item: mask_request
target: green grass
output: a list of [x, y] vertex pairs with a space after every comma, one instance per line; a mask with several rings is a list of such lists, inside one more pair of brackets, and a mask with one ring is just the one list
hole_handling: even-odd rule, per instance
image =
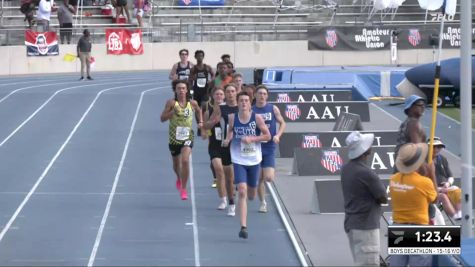
[[[443, 108], [438, 108], [438, 111], [460, 122], [460, 110], [459, 108], [451, 107], [445, 107]], [[472, 128], [474, 128], [475, 130], [475, 111], [472, 107]]]

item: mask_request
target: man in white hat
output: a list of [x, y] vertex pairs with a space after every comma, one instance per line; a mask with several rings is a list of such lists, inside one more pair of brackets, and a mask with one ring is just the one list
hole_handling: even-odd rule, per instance
[[[393, 175], [390, 179], [390, 193], [392, 204], [393, 220], [395, 224], [429, 225], [429, 216], [428, 212], [429, 205], [437, 200], [437, 191], [431, 178], [421, 175], [419, 172], [426, 159], [428, 151], [428, 145], [425, 143], [409, 143], [401, 146], [395, 163], [399, 172]], [[431, 266], [431, 255], [392, 255], [390, 261], [390, 266], [422, 266]]]
[[[434, 153], [433, 154], [433, 159], [439, 195], [439, 201], [441, 201], [443, 206], [446, 213], [454, 219], [457, 220], [461, 219], [462, 215], [461, 210], [461, 189], [457, 186], [453, 185], [454, 181], [453, 175], [448, 162], [447, 158], [440, 153], [445, 147], [445, 145], [439, 137], [434, 137], [433, 142]], [[430, 144], [430, 139], [428, 139], [426, 144]]]
[[387, 203], [387, 196], [385, 188], [378, 176], [366, 163], [367, 159], [371, 154], [371, 149], [374, 139], [374, 134], [362, 134], [358, 131], [354, 131], [347, 136], [346, 141], [348, 148], [348, 157], [351, 160], [342, 167], [341, 180], [345, 209], [344, 228], [349, 240], [350, 246], [354, 261], [357, 266], [379, 266], [380, 244], [380, 226], [381, 204]]

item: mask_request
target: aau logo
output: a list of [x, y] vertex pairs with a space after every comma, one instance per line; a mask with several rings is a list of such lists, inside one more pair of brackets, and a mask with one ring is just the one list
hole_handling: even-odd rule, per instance
[[293, 121], [300, 118], [301, 112], [298, 106], [299, 105], [286, 105], [286, 109], [285, 113], [287, 118]]
[[409, 29], [408, 40], [410, 44], [414, 47], [418, 46], [419, 45], [421, 41], [421, 37], [420, 33], [418, 29]]
[[327, 44], [329, 47], [333, 48], [337, 45], [338, 39], [337, 34], [335, 30], [326, 30], [325, 40]]
[[340, 170], [343, 164], [343, 161], [339, 154], [340, 153], [336, 150], [326, 150], [322, 151], [321, 165], [326, 169], [332, 173], [334, 173], [339, 170]]
[[318, 148], [322, 147], [322, 144], [320, 140], [318, 135], [304, 135], [303, 138], [301, 146], [303, 148]]

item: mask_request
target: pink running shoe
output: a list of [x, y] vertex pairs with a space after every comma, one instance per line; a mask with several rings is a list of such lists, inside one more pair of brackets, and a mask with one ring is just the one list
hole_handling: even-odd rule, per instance
[[177, 178], [176, 183], [176, 189], [180, 191], [181, 189], [181, 179]]
[[187, 198], [187, 190], [185, 189], [183, 189], [180, 191], [181, 195], [181, 199], [183, 200], [187, 200], [188, 196]]

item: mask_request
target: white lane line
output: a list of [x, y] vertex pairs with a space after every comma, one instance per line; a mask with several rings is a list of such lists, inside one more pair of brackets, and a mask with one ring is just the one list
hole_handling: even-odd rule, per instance
[[[96, 96], [89, 106], [64, 142], [49, 163], [35, 183], [22, 202], [4, 227], [0, 233], [0, 243], [8, 231], [9, 230], [23, 208], [35, 192], [38, 187], [51, 168], [58, 158], [62, 153], [64, 149], [67, 145], [92, 108], [95, 104], [98, 99], [102, 94], [104, 92], [117, 89], [135, 86], [138, 84], [128, 85], [116, 87], [105, 89], [97, 93]], [[143, 83], [139, 85], [152, 84], [150, 83]]]
[[113, 84], [122, 83], [125, 81], [122, 81], [118, 82], [112, 82], [96, 84], [90, 84], [71, 87], [65, 88], [57, 91], [52, 95], [38, 108], [25, 120], [14, 130], [0, 143], [0, 148], [27, 123], [38, 113], [58, 94], [64, 91], [65, 91], [77, 88], [93, 86], [98, 85], [108, 85]]
[[305, 267], [309, 266], [302, 250], [296, 238], [292, 228], [289, 223], [285, 215], [275, 192], [272, 186], [269, 182], [266, 182], [267, 187], [272, 196], [273, 199], [279, 214], [284, 225], [286, 229], [290, 239], [293, 245], [299, 259], [301, 266]]
[[150, 89], [142, 92], [139, 99], [131, 126], [129, 132], [123, 151], [121, 159], [115, 176], [113, 184], [103, 216], [100, 225], [89, 260], [87, 266], [93, 266], [97, 253], [101, 240], [102, 236], [107, 220], [119, 180], [127, 153], [131, 138], [132, 138], [135, 126], [142, 103], [143, 97], [145, 93], [154, 90], [162, 89], [166, 87], [158, 87], [160, 88]]
[[[0, 84], [0, 87], [4, 87], [10, 85], [15, 85], [29, 83], [37, 82], [39, 81], [35, 81], [29, 80], [30, 81], [19, 82], [15, 82], [3, 84]], [[48, 80], [41, 80], [41, 82], [46, 82], [57, 81], [59, 80], [50, 79], [46, 79]]]
[[200, 250], [199, 241], [198, 226], [197, 215], [195, 197], [194, 179], [193, 170], [193, 165], [192, 156], [190, 153], [190, 163], [189, 161], [190, 169], [190, 173], [189, 171], [190, 179], [191, 198], [192, 212], [192, 217], [193, 227], [192, 225], [193, 232], [194, 248], [194, 252], [195, 266], [199, 267], [200, 266]]
[[[66, 82], [55, 83], [45, 84], [38, 84], [31, 86], [16, 89], [8, 93], [7, 95], [0, 99], [0, 103], [4, 101], [12, 95], [20, 91], [35, 88], [48, 86], [66, 84], [71, 84], [72, 82], [73, 81], [68, 81]], [[129, 80], [144, 80], [141, 78], [132, 78]], [[90, 85], [86, 85], [89, 86], [98, 85], [102, 85], [103, 83], [100, 84], [92, 83]], [[117, 78], [113, 79], [110, 80], [117, 80]], [[109, 82], [108, 84], [109, 84], [113, 82]]]

